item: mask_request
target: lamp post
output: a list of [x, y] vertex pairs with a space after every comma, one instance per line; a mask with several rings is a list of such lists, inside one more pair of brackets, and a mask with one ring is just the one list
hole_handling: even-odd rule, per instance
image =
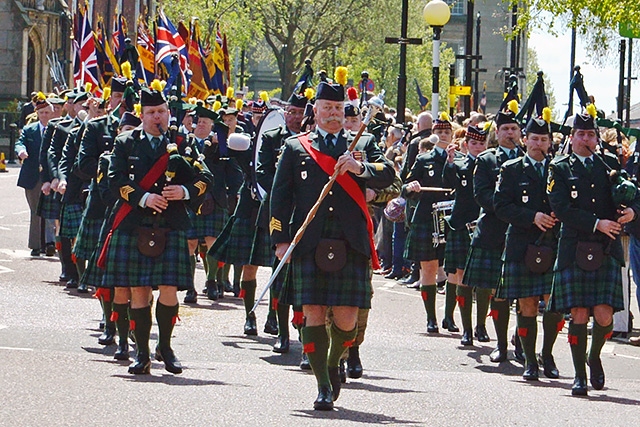
[[439, 105], [439, 80], [440, 46], [440, 38], [443, 26], [447, 24], [450, 18], [450, 8], [443, 0], [432, 0], [425, 5], [423, 12], [424, 21], [433, 28], [433, 56], [432, 61], [433, 65], [432, 70], [432, 114], [434, 119], [438, 117]]

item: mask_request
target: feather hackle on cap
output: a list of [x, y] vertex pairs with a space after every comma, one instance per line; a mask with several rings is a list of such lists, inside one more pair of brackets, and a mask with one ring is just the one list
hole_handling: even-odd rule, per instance
[[234, 97], [234, 91], [233, 87], [228, 87], [226, 91], [226, 97], [230, 99]]
[[451, 119], [448, 113], [443, 111], [444, 112], [440, 112], [439, 117], [440, 120], [443, 121], [451, 121]]
[[109, 87], [105, 87], [103, 91], [101, 99], [102, 98], [103, 100], [107, 100], [110, 98], [111, 94], [111, 88]]
[[269, 101], [269, 97], [268, 92], [264, 91], [260, 91], [259, 95], [260, 99], [262, 99], [265, 103]]
[[160, 92], [164, 89], [163, 88], [161, 81], [157, 79], [154, 79], [151, 84], [150, 87], [154, 90]]
[[221, 109], [222, 105], [220, 101], [216, 100], [213, 104], [212, 106], [212, 110], [216, 112]]
[[93, 86], [92, 83], [88, 82], [86, 82], [84, 86], [85, 93], [86, 92], [91, 92]]
[[335, 82], [343, 86], [347, 85], [348, 77], [348, 70], [345, 66], [340, 66], [335, 69]]
[[126, 61], [121, 64], [121, 68], [122, 74], [127, 80], [131, 80], [133, 79], [132, 72], [131, 63], [130, 65], [129, 61]]
[[516, 100], [512, 100], [508, 102], [507, 106], [508, 110], [509, 110], [515, 114], [518, 114], [519, 110], [519, 106], [517, 101]]
[[244, 103], [242, 99], [237, 99], [235, 104], [238, 111], [242, 110]]
[[352, 101], [357, 100], [358, 98], [357, 90], [353, 87], [349, 87], [347, 90], [347, 95], [349, 100]]
[[548, 125], [551, 121], [552, 117], [552, 113], [550, 108], [548, 107], [544, 107], [542, 111], [542, 118]]
[[309, 100], [313, 99], [315, 96], [315, 90], [312, 88], [306, 88], [304, 92], [304, 96]]
[[591, 117], [596, 118], [597, 116], [597, 110], [596, 106], [592, 103], [588, 105], [587, 104], [586, 111]]

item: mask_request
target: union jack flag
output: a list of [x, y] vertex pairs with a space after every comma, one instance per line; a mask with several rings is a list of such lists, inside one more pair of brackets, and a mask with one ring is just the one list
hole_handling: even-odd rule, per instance
[[174, 80], [178, 77], [173, 74], [172, 55], [177, 54], [179, 59], [179, 69], [182, 80], [182, 86], [183, 92], [187, 93], [190, 80], [191, 73], [189, 69], [188, 54], [187, 46], [176, 28], [166, 16], [162, 10], [159, 10], [157, 18], [156, 51], [156, 63], [164, 65], [168, 75], [166, 90], [170, 90]]
[[79, 5], [74, 24], [75, 30], [73, 45], [74, 47], [74, 85], [80, 84], [83, 85], [88, 82], [92, 83], [93, 88], [100, 90], [100, 71], [99, 71], [94, 37], [85, 4], [85, 7]]
[[127, 26], [125, 18], [122, 14], [117, 14], [117, 10], [114, 19], [112, 37], [113, 46], [113, 50], [119, 62], [124, 51], [125, 45], [125, 40], [127, 32]]

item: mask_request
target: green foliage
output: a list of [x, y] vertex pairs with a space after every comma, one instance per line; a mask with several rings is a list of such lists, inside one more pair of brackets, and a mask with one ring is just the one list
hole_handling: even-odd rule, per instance
[[[531, 48], [529, 48], [527, 54], [527, 63], [526, 86], [526, 91], [523, 95], [524, 99], [530, 94], [537, 79], [537, 72], [541, 71], [539, 65], [537, 52]], [[557, 119], [561, 114], [555, 110], [556, 106], [556, 100], [553, 86], [546, 75], [543, 75], [545, 86], [545, 90], [548, 100], [548, 105], [553, 113], [553, 119]]]

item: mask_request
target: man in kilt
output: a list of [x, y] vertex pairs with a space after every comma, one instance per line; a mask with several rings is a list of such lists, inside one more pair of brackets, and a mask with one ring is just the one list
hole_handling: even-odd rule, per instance
[[[466, 156], [461, 158], [455, 158], [455, 145], [451, 144], [447, 148], [447, 163], [443, 170], [443, 187], [455, 189], [455, 203], [448, 221], [449, 229], [445, 250], [444, 269], [450, 275], [454, 275], [457, 286], [456, 299], [461, 315], [463, 330], [461, 341], [462, 346], [473, 346], [472, 314], [473, 288], [466, 285], [462, 280], [467, 257], [471, 241], [468, 225], [477, 220], [480, 209], [473, 197], [473, 173], [477, 158], [487, 147], [487, 132], [483, 129], [470, 124], [467, 129], [465, 136]], [[477, 325], [484, 327], [488, 303], [488, 299], [483, 297], [482, 301], [477, 301]]]
[[[276, 170], [277, 163], [284, 141], [290, 137], [300, 133], [302, 120], [307, 102], [307, 98], [302, 95], [293, 93], [289, 99], [285, 112], [285, 125], [267, 131], [263, 134], [261, 146], [258, 155], [256, 169], [257, 183], [268, 193], [262, 202], [258, 216], [251, 257], [251, 261], [253, 265], [277, 266], [269, 235], [269, 215], [270, 195]], [[270, 289], [271, 308], [277, 312], [276, 332], [278, 336], [272, 350], [277, 353], [287, 353], [290, 347], [289, 334], [289, 305], [284, 301], [280, 301], [279, 296], [287, 269], [281, 273]], [[301, 310], [297, 309], [299, 315], [293, 317], [297, 320], [301, 318]]]
[[[405, 253], [405, 258], [420, 263], [420, 289], [427, 316], [427, 333], [439, 333], [436, 315], [437, 273], [444, 260], [445, 244], [434, 241], [433, 204], [452, 199], [446, 192], [430, 191], [421, 192], [420, 188], [424, 186], [442, 188], [442, 181], [443, 169], [447, 160], [446, 148], [451, 143], [452, 131], [452, 126], [447, 113], [442, 113], [440, 117], [433, 122], [433, 134], [438, 137], [438, 141], [430, 152], [418, 155], [405, 181], [401, 195], [406, 198], [418, 199], [407, 237]], [[449, 280], [446, 287], [446, 296], [445, 313], [442, 326], [450, 332], [459, 332], [458, 327], [454, 324], [453, 313], [456, 302], [456, 284]]]
[[[527, 153], [521, 158], [508, 161], [502, 165], [498, 186], [494, 198], [495, 211], [498, 218], [509, 224], [503, 257], [502, 279], [496, 291], [496, 298], [509, 300], [518, 299], [517, 331], [525, 356], [525, 370], [522, 377], [526, 380], [539, 380], [539, 365], [535, 351], [537, 332], [537, 318], [540, 295], [548, 302], [553, 276], [552, 264], [557, 246], [558, 221], [551, 209], [546, 192], [546, 181], [549, 166], [548, 155], [552, 139], [550, 125], [551, 111], [547, 107], [543, 113], [544, 119], [531, 117], [526, 127], [524, 141]], [[540, 360], [545, 376], [549, 378], [558, 378], [559, 374], [551, 351], [559, 332], [564, 324], [563, 314], [548, 310], [543, 314], [543, 345]]]
[[[254, 193], [255, 183], [255, 173], [253, 164], [255, 143], [248, 149], [243, 151], [229, 149], [228, 155], [234, 157], [242, 170], [244, 180], [240, 189], [238, 202], [234, 212], [225, 225], [223, 230], [216, 241], [209, 250], [209, 254], [215, 259], [236, 267], [242, 266], [241, 289], [239, 295], [243, 300], [246, 314], [244, 329], [244, 334], [253, 336], [257, 335], [257, 327], [255, 314], [250, 312], [255, 301], [257, 265], [251, 265], [251, 254], [255, 225], [258, 214], [260, 203]], [[242, 128], [238, 127], [237, 118], [238, 110], [228, 107], [219, 111], [219, 112], [228, 128], [229, 135], [242, 132]]]
[[[193, 130], [193, 134], [189, 136], [199, 152], [204, 155], [204, 162], [213, 176], [213, 183], [207, 190], [202, 207], [199, 212], [189, 211], [191, 222], [191, 227], [187, 233], [192, 270], [195, 274], [195, 267], [196, 263], [195, 252], [200, 242], [204, 242], [207, 248], [211, 247], [222, 230], [228, 218], [227, 211], [227, 198], [225, 184], [224, 166], [220, 159], [220, 151], [218, 143], [212, 143], [212, 134], [214, 127], [214, 123], [220, 120], [218, 114], [212, 110], [205, 107], [199, 101], [194, 113], [197, 115], [197, 124]], [[206, 254], [206, 290], [209, 300], [215, 300], [224, 296], [224, 289], [219, 287], [221, 284], [216, 282], [216, 275], [218, 268], [218, 261]]]
[[[601, 350], [607, 338], [611, 336], [613, 325], [613, 313], [624, 309], [621, 270], [624, 263], [620, 234], [623, 225], [635, 219], [640, 211], [639, 192], [627, 207], [618, 205], [612, 197], [612, 182], [609, 170], [620, 171], [620, 166], [616, 157], [609, 154], [594, 154], [598, 145], [598, 131], [594, 114], [585, 115], [577, 114], [574, 120], [571, 140], [572, 154], [557, 157], [551, 162], [547, 188], [551, 208], [561, 222], [561, 229], [549, 305], [549, 309], [562, 312], [572, 312], [568, 335], [575, 372], [571, 395], [587, 396], [585, 356], [587, 349], [587, 324], [589, 316], [593, 315], [592, 341], [586, 360], [590, 367], [590, 382], [594, 389], [600, 390], [604, 387], [605, 377], [600, 357]], [[590, 105], [588, 109], [596, 110]]]
[[190, 163], [182, 156], [185, 152], [185, 140], [181, 138], [172, 143], [168, 140], [169, 109], [160, 82], [155, 80], [150, 87], [141, 90], [141, 126], [116, 138], [108, 175], [110, 190], [119, 196], [112, 214], [112, 226], [97, 265], [105, 267], [103, 287], [126, 287], [131, 289], [130, 325], [136, 340], [136, 358], [129, 368], [129, 374], [148, 374], [151, 368], [149, 342], [152, 320], [149, 294], [152, 288], [158, 288], [160, 292], [156, 307], [156, 316], [159, 337], [155, 352], [155, 360], [164, 361], [166, 371], [181, 374], [182, 367], [171, 347], [171, 336], [178, 314], [177, 291], [186, 289], [193, 280], [190, 264], [186, 231], [190, 225], [186, 203], [198, 210], [212, 178], [207, 169], [196, 161]]
[[[498, 284], [501, 276], [502, 264], [501, 258], [504, 247], [504, 239], [508, 224], [500, 220], [495, 214], [493, 200], [500, 166], [507, 160], [519, 157], [518, 146], [520, 142], [521, 130], [516, 120], [517, 104], [514, 100], [508, 110], [498, 112], [495, 119], [497, 128], [496, 135], [499, 146], [485, 151], [478, 156], [474, 172], [474, 198], [482, 210], [473, 235], [462, 281], [468, 286], [476, 288], [476, 298], [478, 302], [489, 300], [491, 294]], [[491, 303], [491, 312], [497, 336], [497, 346], [490, 356], [490, 361], [498, 363], [507, 360], [507, 342], [509, 314], [509, 300], [492, 298]], [[489, 342], [489, 337], [484, 326], [479, 324], [476, 328], [476, 337], [481, 342]]]
[[[372, 263], [378, 268], [373, 239], [373, 228], [364, 197], [366, 185], [372, 188], [385, 188], [393, 183], [394, 169], [370, 135], [362, 136], [354, 149], [362, 153], [361, 162], [346, 152], [355, 135], [343, 130], [345, 93], [343, 85], [321, 82], [317, 89], [316, 102], [313, 108], [317, 125], [316, 132], [304, 133], [288, 138], [285, 142], [275, 175], [271, 196], [271, 212], [270, 229], [272, 241], [276, 246], [276, 256], [282, 260], [299, 228], [327, 182], [327, 176], [338, 170], [338, 180], [322, 203], [292, 255], [289, 275], [280, 298], [303, 308], [306, 323], [302, 330], [303, 346], [317, 381], [318, 395], [314, 405], [315, 410], [331, 410], [340, 392], [339, 360], [345, 348], [350, 347], [356, 337], [358, 308], [370, 308]], [[325, 324], [326, 312], [329, 306], [333, 307], [333, 320], [329, 338]]]

